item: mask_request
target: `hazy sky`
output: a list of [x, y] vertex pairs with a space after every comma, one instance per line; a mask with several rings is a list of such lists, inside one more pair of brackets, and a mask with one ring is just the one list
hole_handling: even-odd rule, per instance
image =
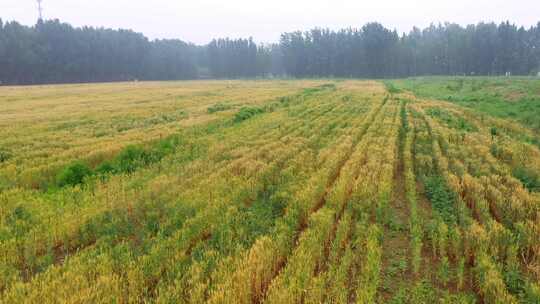
[[[454, 0], [448, 1], [424, 0], [286, 0], [146, 0], [43, 0], [44, 17], [48, 19], [56, 18], [77, 26], [86, 25], [133, 29], [144, 34], [150, 38], [178, 38], [200, 44], [204, 44], [217, 37], [251, 37], [260, 42], [273, 42], [278, 40], [281, 32], [288, 31], [309, 29], [317, 26], [335, 29], [346, 27], [360, 27], [366, 22], [377, 21], [389, 28], [395, 28], [400, 32], [409, 31], [413, 25], [425, 27], [432, 23], [448, 21], [464, 24], [475, 23], [482, 20], [499, 22], [509, 20], [519, 25], [530, 26], [540, 21], [540, 0]], [[28, 25], [34, 24], [37, 18], [37, 7], [36, 0], [0, 0], [0, 17], [4, 20], [15, 20]]]

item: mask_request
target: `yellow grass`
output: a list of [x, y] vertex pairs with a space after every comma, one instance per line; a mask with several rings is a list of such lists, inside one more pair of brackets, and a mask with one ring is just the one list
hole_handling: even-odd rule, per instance
[[[353, 80], [264, 80], [258, 81], [199, 81], [0, 87], [0, 303], [389, 303], [464, 303], [533, 302], [539, 297], [540, 261], [540, 195], [515, 176], [517, 168], [540, 174], [540, 148], [514, 136], [530, 132], [515, 123], [488, 117], [449, 103], [418, 98], [406, 92], [391, 94], [381, 82]], [[72, 184], [60, 184], [62, 174], [81, 164], [88, 167], [84, 177]], [[217, 105], [224, 106], [220, 111], [208, 111]], [[105, 163], [113, 169], [99, 171]]]

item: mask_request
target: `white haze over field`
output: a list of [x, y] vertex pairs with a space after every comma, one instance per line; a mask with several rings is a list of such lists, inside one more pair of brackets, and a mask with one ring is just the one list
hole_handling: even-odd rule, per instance
[[[282, 31], [306, 30], [316, 27], [327, 27], [333, 29], [349, 27], [359, 27], [368, 22], [376, 21], [391, 29], [396, 29], [400, 32], [408, 32], [413, 26], [426, 27], [433, 23], [449, 21], [464, 25], [484, 21], [494, 21], [498, 23], [507, 20], [520, 26], [530, 27], [540, 21], [540, 0], [454, 0], [450, 1], [422, 0], [415, 1], [407, 0], [398, 1], [384, 0], [252, 0], [154, 0], [148, 1], [134, 0], [43, 0], [44, 19], [58, 19], [76, 26], [84, 25], [131, 29], [143, 33], [150, 38], [177, 38], [199, 44], [205, 44], [213, 38], [224, 37], [239, 38], [252, 36], [257, 42], [277, 42]], [[0, 0], [0, 18], [5, 21], [15, 20], [27, 25], [35, 24], [37, 17], [37, 0]]]

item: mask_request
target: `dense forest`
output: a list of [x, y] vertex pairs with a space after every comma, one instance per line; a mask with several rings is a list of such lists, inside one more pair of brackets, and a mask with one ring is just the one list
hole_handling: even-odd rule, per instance
[[499, 24], [491, 23], [463, 26], [450, 23], [434, 25], [424, 29], [415, 28], [408, 33], [400, 34], [395, 30], [390, 30], [378, 23], [369, 23], [358, 29], [352, 28], [336, 31], [318, 28], [305, 32], [283, 33], [278, 44], [258, 44], [251, 39], [216, 39], [203, 47], [177, 40], [150, 40], [143, 35], [129, 30], [117, 30], [89, 27], [77, 28], [57, 20], [40, 21], [32, 27], [22, 25], [14, 21], [3, 23], [0, 19], [0, 83], [5, 84], [24, 84], [115, 81], [130, 80], [165, 80], [211, 78], [245, 78], [270, 76], [388, 78], [422, 75], [504, 75], [508, 73], [515, 75], [529, 75], [538, 73], [540, 69], [540, 22], [535, 26], [527, 29], [507, 22]]

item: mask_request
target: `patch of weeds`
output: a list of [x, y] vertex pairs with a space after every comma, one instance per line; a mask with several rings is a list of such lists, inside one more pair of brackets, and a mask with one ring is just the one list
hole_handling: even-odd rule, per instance
[[66, 167], [61, 171], [57, 175], [56, 179], [56, 183], [59, 187], [72, 186], [78, 185], [83, 183], [85, 178], [93, 174], [89, 166], [85, 163], [81, 161], [75, 161]]
[[391, 304], [403, 304], [408, 303], [408, 289], [401, 287], [396, 294], [392, 297], [388, 303]]
[[263, 112], [272, 112], [279, 108], [281, 106], [283, 106], [283, 104], [279, 102], [272, 102], [267, 104], [262, 108]]
[[246, 120], [251, 118], [256, 115], [263, 113], [265, 111], [261, 108], [257, 107], [242, 107], [235, 115], [234, 120], [235, 124]]
[[406, 273], [407, 269], [407, 262], [405, 258], [403, 257], [402, 256], [399, 260], [395, 261], [392, 263], [392, 267], [396, 267], [394, 268], [397, 269], [397, 273], [403, 275]]
[[61, 123], [52, 128], [56, 131], [69, 130], [73, 130], [81, 126], [86, 126], [93, 125], [97, 123], [95, 120], [91, 119], [81, 119], [83, 120], [75, 121], [70, 121]]
[[122, 125], [117, 127], [116, 130], [117, 132], [121, 133], [129, 130], [133, 128], [133, 127], [126, 124], [127, 125]]
[[540, 287], [537, 286], [539, 285], [528, 283], [525, 287], [525, 292], [522, 299], [523, 303], [540, 303]]
[[217, 113], [215, 112], [220, 112], [228, 110], [232, 108], [232, 106], [227, 104], [219, 103], [217, 103], [207, 108], [207, 112], [210, 114]]
[[440, 281], [446, 286], [449, 283], [451, 274], [450, 269], [450, 264], [447, 256], [443, 256], [437, 273]]
[[384, 84], [387, 90], [390, 94], [396, 94], [401, 92], [402, 90], [396, 87], [393, 83], [386, 81], [385, 80]]
[[105, 161], [96, 168], [96, 172], [102, 175], [112, 173], [116, 174], [121, 173], [131, 173], [140, 168], [159, 161], [165, 156], [174, 152], [176, 147], [179, 143], [179, 139], [176, 137], [171, 137], [166, 139], [159, 141], [154, 145], [147, 148], [137, 145], [131, 145], [126, 147], [113, 159], [109, 161]]
[[534, 145], [540, 148], [540, 139], [536, 137], [527, 137], [526, 139], [525, 137], [525, 142], [529, 143], [530, 144]]
[[393, 233], [400, 233], [406, 230], [406, 226], [397, 219], [394, 212], [390, 212], [387, 214], [386, 221], [386, 226], [387, 224], [389, 230]]
[[304, 89], [302, 94], [306, 96], [308, 96], [327, 90], [335, 91], [337, 88], [335, 84], [329, 83], [330, 84], [325, 84], [317, 86], [318, 87], [308, 88]]
[[[445, 289], [440, 297], [440, 303], [448, 303], [469, 304], [473, 304], [477, 303], [476, 297], [473, 294], [461, 293], [454, 294], [449, 292]], [[411, 302], [414, 303], [418, 303], [416, 302]]]
[[149, 163], [153, 160], [153, 154], [147, 151], [139, 146], [128, 146], [123, 149], [121, 153], [117, 156], [116, 160], [119, 168], [121, 172], [126, 172], [131, 173], [137, 168], [141, 166], [145, 165]]
[[[389, 280], [396, 277], [397, 276], [402, 276], [406, 274], [407, 268], [407, 261], [405, 257], [403, 256], [399, 256], [392, 260], [390, 265], [388, 267], [385, 275], [388, 280]], [[402, 254], [401, 251], [400, 254]], [[402, 253], [405, 254], [407, 253]]]
[[[207, 152], [205, 143], [196, 144], [185, 138], [198, 138], [205, 135], [214, 133], [226, 126], [230, 126], [230, 122], [215, 122], [207, 125], [195, 127], [186, 134], [182, 133], [168, 136], [164, 139], [156, 140], [144, 145], [130, 145], [125, 147], [113, 158], [102, 162], [92, 169], [84, 162], [80, 160], [73, 163], [62, 169], [57, 175], [57, 181], [56, 186], [61, 187], [85, 183], [86, 181], [85, 177], [96, 176], [103, 180], [108, 178], [108, 175], [127, 173], [132, 173], [140, 168], [145, 167], [158, 162], [168, 155], [174, 154], [177, 162], [189, 161], [194, 159]], [[54, 187], [48, 190], [55, 191]], [[182, 149], [178, 149], [181, 145]]]
[[[143, 127], [144, 126], [153, 125], [157, 125], [161, 124], [174, 122], [188, 117], [188, 115], [185, 111], [181, 110], [177, 110], [169, 113], [161, 113], [153, 117], [147, 119], [142, 122]], [[141, 126], [137, 126], [138, 122], [134, 122], [135, 127], [139, 127]]]
[[434, 208], [441, 216], [447, 224], [451, 224], [455, 223], [457, 218], [456, 213], [455, 206], [456, 196], [454, 192], [449, 188], [445, 180], [442, 176], [436, 175], [432, 175], [424, 177], [424, 183], [426, 191], [427, 196], [431, 202]]
[[507, 269], [503, 272], [503, 278], [509, 292], [516, 295], [525, 294], [525, 282], [522, 275], [518, 269]]
[[352, 100], [352, 96], [350, 95], [346, 95], [342, 97], [342, 101], [345, 102], [350, 102]]
[[2, 163], [8, 161], [12, 156], [12, 154], [4, 150], [0, 150], [0, 163]]
[[458, 78], [450, 77], [425, 77], [423, 78], [413, 78], [405, 80], [394, 81], [393, 83], [403, 89], [412, 91], [417, 97], [432, 98], [446, 100], [464, 106], [470, 107], [494, 117], [507, 118], [515, 119], [526, 127], [536, 131], [540, 130], [540, 123], [537, 118], [540, 112], [540, 107], [538, 107], [538, 81], [533, 78], [526, 80], [520, 80], [511, 78], [506, 81], [502, 82], [497, 78], [485, 78], [481, 80], [470, 77], [462, 77]]
[[11, 233], [17, 236], [21, 236], [24, 235], [30, 231], [34, 224], [33, 218], [31, 212], [28, 211], [27, 208], [22, 205], [18, 205], [18, 206], [14, 208], [12, 212], [8, 213], [5, 219]]
[[446, 290], [442, 290], [431, 284], [430, 282], [423, 280], [410, 287], [401, 287], [392, 299], [388, 303], [394, 304], [409, 303], [454, 303], [469, 304], [476, 303], [475, 296], [471, 294], [459, 293], [450, 293]]
[[115, 168], [115, 167], [111, 161], [105, 161], [100, 164], [100, 165], [96, 167], [95, 172], [101, 175], [102, 175], [110, 173], [114, 173], [116, 169]]
[[493, 143], [492, 143], [490, 147], [490, 151], [491, 155], [498, 159], [507, 163], [509, 163], [512, 161], [513, 157], [512, 153], [508, 150], [503, 147], [495, 142]]
[[514, 168], [512, 171], [513, 176], [519, 180], [520, 180], [524, 187], [528, 189], [529, 191], [534, 192], [540, 192], [540, 177], [537, 172], [534, 171], [525, 167], [519, 166], [521, 167]]
[[410, 291], [409, 296], [409, 303], [426, 303], [435, 302], [437, 299], [436, 288], [429, 283], [430, 282], [422, 281], [417, 283]]
[[429, 108], [426, 112], [429, 116], [437, 118], [451, 128], [461, 130], [468, 132], [474, 132], [478, 131], [477, 127], [467, 121], [462, 117], [454, 115], [447, 111], [440, 108]]
[[102, 130], [101, 131], [97, 131], [94, 133], [94, 137], [98, 138], [103, 137], [109, 134], [107, 133], [109, 132]]
[[490, 133], [493, 141], [495, 138], [495, 137], [499, 135], [499, 132], [497, 128], [495, 127], [491, 127], [490, 129]]
[[98, 165], [95, 169], [90, 168], [84, 161], [76, 161], [65, 167], [57, 175], [55, 184], [59, 187], [73, 186], [84, 183], [86, 177], [97, 175], [103, 178], [109, 174], [132, 173], [139, 168], [158, 162], [164, 157], [175, 152], [177, 147], [182, 141], [180, 136], [170, 136], [165, 139], [159, 140], [149, 147], [145, 147], [140, 145], [130, 145], [121, 150], [119, 154], [111, 160], [107, 160]]
[[278, 99], [279, 103], [283, 105], [287, 105], [292, 101], [292, 97], [290, 96], [283, 96]]

